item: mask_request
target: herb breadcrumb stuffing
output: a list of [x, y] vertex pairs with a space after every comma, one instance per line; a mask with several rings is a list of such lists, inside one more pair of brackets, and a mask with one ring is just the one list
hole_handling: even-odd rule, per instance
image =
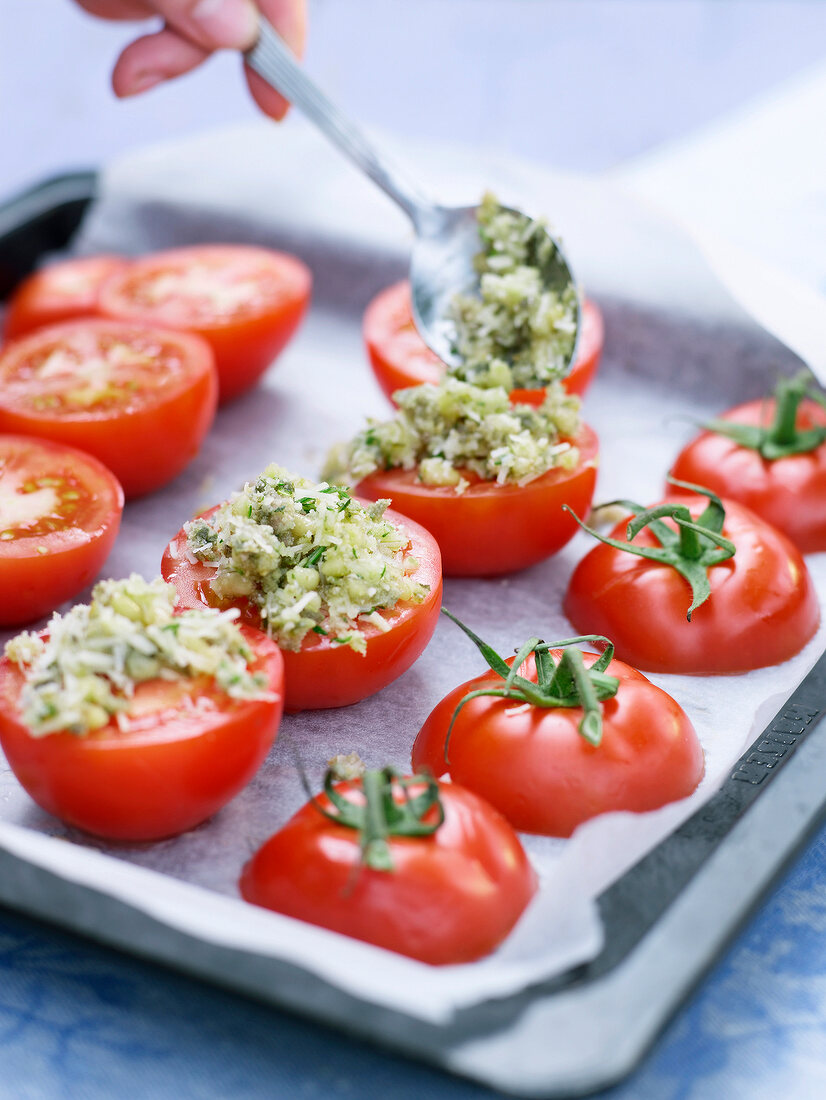
[[132, 697], [138, 684], [158, 678], [168, 680], [209, 676], [225, 694], [241, 699], [270, 698], [265, 675], [248, 670], [253, 655], [236, 623], [238, 610], [191, 609], [174, 616], [176, 589], [159, 578], [150, 582], [134, 574], [127, 579], [102, 581], [95, 586], [90, 605], [77, 605], [64, 615], [54, 614], [49, 622], [47, 639], [26, 631], [7, 643], [5, 655], [22, 669], [25, 678], [19, 697], [23, 720], [34, 737], [61, 731], [82, 735], [103, 727], [114, 716], [122, 728], [127, 728]]
[[365, 509], [345, 489], [325, 483], [315, 484], [272, 464], [208, 518], [199, 518], [185, 525], [188, 550], [194, 559], [216, 568], [209, 588], [219, 600], [245, 598], [259, 609], [263, 628], [284, 648], [297, 651], [309, 631], [329, 636], [335, 644], [348, 645], [361, 654], [366, 653], [365, 623], [385, 632], [390, 627], [380, 611], [394, 608], [399, 602], [422, 602], [430, 588], [413, 578], [420, 564], [409, 553], [409, 537], [382, 517], [390, 501], [380, 500]]
[[578, 463], [579, 453], [569, 440], [580, 431], [579, 398], [566, 393], [558, 382], [548, 388], [544, 402], [539, 406], [512, 403], [504, 388], [482, 388], [447, 377], [439, 385], [425, 384], [398, 391], [393, 396], [399, 409], [393, 419], [384, 422], [368, 421], [368, 426], [351, 442], [332, 449], [324, 473], [332, 481], [354, 484], [378, 469], [418, 469], [419, 480], [427, 485], [453, 486], [459, 494], [470, 484], [464, 475], [469, 471], [483, 480], [494, 480], [500, 484], [526, 484], [556, 466], [571, 470]]
[[483, 247], [473, 260], [480, 277], [480, 296], [456, 295], [449, 314], [456, 327], [455, 350], [462, 360], [461, 365], [448, 368], [451, 375], [482, 386], [502, 386], [508, 390], [540, 388], [561, 377], [572, 357], [577, 333], [578, 301], [577, 289], [571, 282], [560, 291], [546, 286], [543, 275], [556, 250], [544, 221], [504, 209], [490, 192], [484, 196], [478, 212], [479, 232]]

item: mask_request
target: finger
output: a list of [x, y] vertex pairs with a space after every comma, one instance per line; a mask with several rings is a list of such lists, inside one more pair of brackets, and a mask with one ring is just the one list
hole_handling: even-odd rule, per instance
[[112, 85], [116, 95], [122, 98], [132, 96], [149, 89], [164, 81], [183, 75], [196, 67], [209, 56], [209, 51], [193, 43], [169, 27], [158, 32], [141, 37], [128, 45], [122, 52], [116, 63], [112, 76]]
[[[267, 17], [295, 54], [299, 57], [303, 56], [306, 34], [306, 0], [259, 0], [261, 11]], [[245, 74], [250, 91], [259, 107], [267, 114], [277, 120], [281, 120], [287, 112], [289, 103], [257, 74], [245, 66]]]
[[146, 0], [75, 0], [81, 7], [91, 14], [98, 17], [111, 20], [140, 20], [148, 18], [155, 13], [151, 4]]
[[252, 0], [153, 0], [153, 7], [168, 25], [199, 46], [211, 51], [222, 48], [245, 50], [253, 45], [257, 36], [258, 9]]

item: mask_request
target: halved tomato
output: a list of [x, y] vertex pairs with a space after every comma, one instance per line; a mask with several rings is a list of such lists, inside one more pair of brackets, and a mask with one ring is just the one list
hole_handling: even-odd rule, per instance
[[196, 454], [215, 416], [217, 383], [211, 348], [197, 336], [139, 324], [89, 319], [44, 328], [9, 345], [0, 355], [0, 431], [36, 435], [79, 447], [102, 461], [119, 479], [128, 498], [160, 488], [178, 474]]
[[[403, 281], [384, 289], [370, 302], [364, 315], [363, 332], [369, 359], [379, 385], [390, 401], [396, 390], [424, 383], [439, 383], [445, 372], [445, 365], [425, 344], [415, 327], [412, 317], [409, 282]], [[586, 300], [583, 304], [581, 333], [577, 357], [563, 383], [568, 392], [583, 395], [590, 384], [599, 364], [604, 340], [604, 328], [601, 313], [593, 302]], [[546, 394], [543, 389], [530, 390], [514, 390], [510, 398], [518, 403], [540, 404]]]
[[100, 288], [107, 278], [127, 265], [128, 260], [116, 255], [96, 255], [57, 262], [36, 272], [24, 280], [15, 290], [8, 303], [4, 331], [7, 339], [13, 339], [45, 326], [76, 318], [98, 315], [98, 300]]
[[253, 386], [293, 336], [308, 306], [312, 277], [307, 265], [292, 255], [258, 247], [218, 244], [195, 246], [156, 253], [136, 261], [104, 284], [100, 297], [101, 313], [120, 320], [136, 321], [197, 333], [211, 345], [218, 372], [221, 402], [231, 400]]
[[[297, 652], [283, 651], [286, 681], [286, 706], [288, 710], [319, 709], [350, 705], [375, 693], [396, 679], [414, 663], [432, 637], [440, 613], [442, 590], [441, 560], [438, 547], [429, 533], [406, 517], [387, 509], [383, 518], [409, 535], [409, 554], [420, 563], [414, 578], [431, 589], [421, 603], [406, 602], [379, 612], [388, 627], [383, 630], [368, 622], [358, 625], [366, 637], [367, 651], [362, 655], [326, 636], [313, 633], [306, 636]], [[241, 610], [242, 620], [257, 627], [261, 624], [260, 610], [247, 600], [217, 601], [211, 592], [209, 582], [215, 570], [188, 555], [186, 534], [181, 528], [164, 553], [161, 564], [162, 577], [177, 587], [180, 607], [218, 606], [222, 608], [234, 606]], [[207, 518], [221, 506], [216, 506], [202, 514]]]
[[82, 735], [62, 731], [33, 737], [20, 716], [19, 698], [24, 680], [22, 669], [5, 657], [0, 663], [0, 744], [19, 782], [39, 806], [67, 823], [106, 838], [124, 841], [148, 841], [172, 836], [192, 828], [213, 815], [251, 780], [275, 739], [282, 709], [283, 665], [278, 647], [259, 631], [243, 627], [244, 636], [254, 654], [251, 670], [264, 672], [272, 698], [244, 700], [230, 698], [207, 677], [189, 680], [151, 680], [137, 685], [127, 727], [122, 730], [114, 719], [99, 730]]
[[1, 435], [0, 440], [0, 625], [9, 626], [32, 621], [52, 611], [59, 604], [77, 594], [96, 577], [116, 538], [123, 508], [123, 490], [113, 474], [93, 457], [58, 443], [23, 436]]

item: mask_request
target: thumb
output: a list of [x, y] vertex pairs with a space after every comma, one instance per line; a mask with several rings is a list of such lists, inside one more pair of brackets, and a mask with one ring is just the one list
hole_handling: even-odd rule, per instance
[[257, 37], [258, 9], [252, 0], [153, 0], [152, 6], [167, 24], [199, 46], [209, 51], [222, 48], [245, 50], [253, 45]]

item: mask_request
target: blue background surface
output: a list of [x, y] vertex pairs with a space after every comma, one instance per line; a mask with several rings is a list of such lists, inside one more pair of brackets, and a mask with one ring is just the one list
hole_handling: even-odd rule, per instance
[[[496, 147], [558, 167], [602, 170], [703, 124], [825, 56], [826, 5], [794, 0], [417, 0], [314, 0], [308, 65], [325, 86], [367, 122], [406, 135]], [[0, 1098], [235, 1097], [471, 1098], [491, 1093], [329, 1031], [0, 911]], [[826, 837], [824, 830], [667, 1032], [638, 1074], [606, 1095], [615, 1100], [810, 1100], [826, 1096]], [[128, 30], [83, 18], [66, 0], [3, 0], [0, 79], [4, 154], [0, 166], [0, 195], [52, 171], [100, 163], [128, 147], [251, 115], [232, 57], [220, 57], [205, 71], [129, 104], [115, 102], [107, 92], [107, 71]]]

